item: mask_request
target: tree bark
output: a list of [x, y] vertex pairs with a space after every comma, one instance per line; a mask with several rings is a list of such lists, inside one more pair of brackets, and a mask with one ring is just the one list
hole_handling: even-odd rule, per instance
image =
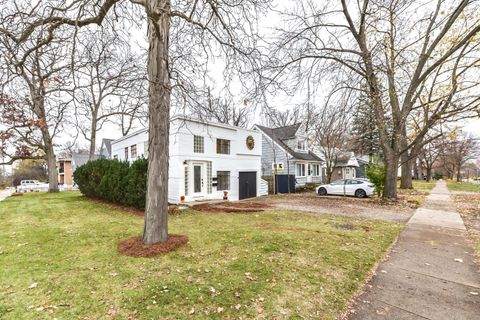
[[413, 180], [412, 171], [412, 162], [411, 158], [409, 161], [407, 152], [406, 152], [402, 155], [401, 176], [401, 181], [400, 188], [403, 189], [413, 189], [413, 185], [412, 180]]
[[35, 114], [39, 120], [39, 125], [42, 136], [43, 144], [43, 150], [45, 154], [47, 165], [48, 180], [49, 186], [48, 192], [59, 192], [58, 183], [58, 174], [56, 166], [56, 158], [55, 153], [53, 147], [53, 143], [52, 138], [48, 129], [45, 110], [44, 105], [44, 98], [45, 96], [43, 86], [38, 92], [34, 92], [32, 95], [34, 98], [33, 110]]
[[385, 158], [385, 183], [383, 193], [383, 198], [394, 200], [398, 199], [397, 198], [397, 182], [398, 162], [399, 158], [394, 155]]
[[90, 137], [89, 157], [89, 161], [94, 160], [96, 145], [97, 122], [96, 119], [97, 116], [95, 112], [92, 116], [91, 128]]
[[456, 181], [459, 182], [461, 181], [461, 166], [457, 166], [456, 175]]
[[168, 240], [168, 186], [169, 136], [170, 82], [168, 63], [170, 21], [169, 17], [170, 9], [170, 0], [148, 0], [146, 8], [153, 8], [155, 12], [147, 12], [149, 16], [148, 30], [149, 40], [148, 64], [149, 88], [149, 123], [148, 166], [147, 191], [143, 240], [145, 244], [161, 242]]
[[430, 167], [428, 167], [426, 168], [427, 174], [426, 178], [429, 183], [432, 179], [432, 168]]

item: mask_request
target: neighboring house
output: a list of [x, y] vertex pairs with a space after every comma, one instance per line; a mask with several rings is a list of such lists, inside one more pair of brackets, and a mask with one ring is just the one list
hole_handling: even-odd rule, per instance
[[358, 161], [353, 152], [343, 152], [337, 156], [337, 160], [334, 167], [332, 171], [332, 175], [331, 180], [332, 182], [339, 179], [350, 179], [358, 177], [357, 173], [357, 169], [359, 165]]
[[255, 129], [262, 133], [262, 176], [272, 176], [276, 166], [277, 170], [277, 174], [289, 174], [295, 176], [295, 182], [297, 186], [301, 186], [307, 183], [320, 183], [322, 180], [322, 166], [323, 160], [309, 149], [307, 136], [304, 125], [301, 122], [293, 125], [276, 128], [270, 128], [259, 125], [255, 125]]
[[[58, 181], [59, 185], [66, 187], [70, 187], [74, 185], [73, 174], [78, 167], [84, 164], [89, 161], [89, 154], [72, 153], [72, 157], [66, 158], [59, 158], [57, 161]], [[98, 159], [100, 156], [95, 154], [94, 159]]]
[[356, 169], [356, 177], [359, 178], [366, 178], [366, 168], [369, 163], [369, 156], [367, 155], [362, 156], [356, 157], [356, 159], [358, 163], [359, 166]]
[[102, 140], [100, 151], [100, 157], [103, 158], [109, 159], [112, 157], [111, 152], [111, 144], [114, 139], [110, 139], [104, 138]]
[[[169, 193], [168, 197], [170, 203], [179, 203], [182, 198], [186, 201], [213, 199], [223, 199], [225, 190], [228, 194], [228, 200], [237, 200], [261, 195], [266, 191], [261, 179], [261, 158], [262, 144], [260, 132], [228, 125], [210, 122], [206, 122], [181, 116], [176, 116], [170, 121], [169, 170]], [[122, 137], [112, 142], [112, 159], [131, 162], [141, 157], [148, 158], [148, 130], [144, 129]]]

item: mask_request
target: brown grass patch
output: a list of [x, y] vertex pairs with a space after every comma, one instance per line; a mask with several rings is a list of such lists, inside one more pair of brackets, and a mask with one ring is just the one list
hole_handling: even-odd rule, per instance
[[165, 254], [174, 251], [188, 243], [188, 237], [183, 235], [169, 234], [167, 241], [153, 244], [144, 244], [142, 237], [134, 237], [121, 241], [118, 246], [118, 254], [123, 255], [137, 257], [152, 257], [161, 254]]
[[264, 203], [250, 202], [223, 202], [221, 203], [206, 203], [194, 205], [192, 207], [194, 210], [206, 212], [218, 212], [239, 213], [243, 213], [258, 212], [265, 211], [263, 210], [272, 207]]

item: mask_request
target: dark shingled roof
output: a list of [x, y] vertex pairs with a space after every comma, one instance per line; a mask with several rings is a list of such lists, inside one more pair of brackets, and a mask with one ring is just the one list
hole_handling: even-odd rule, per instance
[[270, 128], [259, 125], [255, 125], [263, 132], [280, 146], [288, 152], [293, 158], [297, 160], [318, 161], [322, 161], [324, 160], [309, 150], [308, 153], [296, 152], [283, 142], [282, 140], [290, 139], [295, 137], [297, 131], [301, 125], [301, 122], [293, 125], [283, 127], [275, 128]]
[[106, 148], [109, 155], [111, 154], [111, 144], [113, 140], [114, 142], [114, 139], [110, 139], [104, 138], [102, 140], [102, 145], [105, 145], [105, 149]]

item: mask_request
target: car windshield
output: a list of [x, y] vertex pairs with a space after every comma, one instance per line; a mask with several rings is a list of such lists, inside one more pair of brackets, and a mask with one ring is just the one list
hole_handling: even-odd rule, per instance
[[343, 185], [345, 182], [345, 180], [337, 180], [331, 183], [333, 185]]

